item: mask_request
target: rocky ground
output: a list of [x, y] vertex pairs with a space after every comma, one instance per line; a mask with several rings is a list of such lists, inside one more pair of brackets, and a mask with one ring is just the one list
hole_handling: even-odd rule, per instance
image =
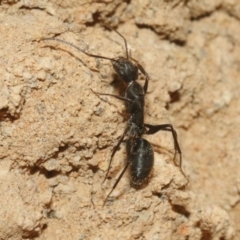
[[[0, 4], [0, 194], [0, 239], [18, 240], [23, 239], [64, 239], [68, 240], [127, 239], [155, 240], [162, 239], [218, 240], [240, 239], [240, 128], [240, 2], [236, 0], [217, 0], [207, 1], [185, 0], [156, 1], [152, 0], [138, 1], [56, 1], [34, 1], [2, 0]], [[125, 174], [104, 207], [103, 202], [123, 168], [126, 160], [125, 143], [122, 143], [114, 158], [109, 178], [102, 184], [112, 151], [126, 127], [128, 116], [123, 102], [113, 97], [96, 95], [93, 91], [118, 95], [124, 95], [124, 86], [116, 76], [110, 61], [90, 57], [65, 44], [42, 39], [55, 37], [70, 42], [91, 53], [113, 58], [125, 55], [124, 43], [121, 37], [104, 26], [104, 22], [117, 29], [127, 39], [130, 55], [142, 65], [149, 75], [149, 88], [145, 98], [145, 122], [151, 124], [171, 123], [177, 130], [183, 158], [183, 169], [189, 180], [189, 184], [180, 170], [173, 162], [174, 148], [171, 133], [163, 132], [144, 136], [154, 147], [155, 160], [154, 167], [147, 183], [140, 189], [131, 188], [129, 173]], [[144, 83], [144, 75], [140, 74], [139, 83]]]

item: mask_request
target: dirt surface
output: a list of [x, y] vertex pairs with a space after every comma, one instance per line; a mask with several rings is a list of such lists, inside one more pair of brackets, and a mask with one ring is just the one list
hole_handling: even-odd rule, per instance
[[[197, 1], [193, 0], [147, 1], [34, 1], [1, 0], [0, 5], [0, 192], [0, 239], [18, 240], [23, 239], [63, 239], [67, 240], [128, 239], [154, 240], [163, 239], [218, 240], [240, 239], [240, 129], [240, 2], [236, 0]], [[183, 157], [183, 169], [189, 179], [189, 184], [173, 160], [173, 140], [170, 133], [164, 132], [143, 136], [153, 145], [155, 157], [154, 167], [147, 183], [140, 189], [131, 188], [129, 172], [125, 174], [103, 208], [103, 203], [124, 166], [126, 161], [125, 143], [122, 143], [114, 158], [109, 178], [102, 184], [112, 151], [126, 127], [127, 119], [124, 102], [112, 97], [95, 95], [93, 91], [118, 95], [124, 95], [124, 86], [116, 76], [110, 61], [92, 58], [65, 44], [42, 39], [54, 37], [70, 42], [91, 53], [113, 58], [126, 55], [123, 40], [114, 32], [103, 26], [103, 22], [108, 23], [126, 37], [131, 55], [140, 62], [150, 77], [148, 93], [145, 98], [145, 122], [151, 124], [171, 123], [177, 130]], [[143, 84], [144, 77], [141, 73], [138, 81]]]

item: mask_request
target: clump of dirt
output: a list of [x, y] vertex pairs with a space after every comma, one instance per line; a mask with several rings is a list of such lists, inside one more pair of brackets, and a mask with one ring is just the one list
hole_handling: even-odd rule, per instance
[[[73, 1], [1, 1], [0, 48], [0, 172], [1, 208], [0, 239], [175, 239], [240, 239], [239, 219], [240, 205], [239, 154], [240, 144], [238, 127], [240, 123], [239, 113], [240, 61], [239, 3], [235, 0], [196, 1], [192, 0], [180, 1], [91, 1], [81, 2]], [[124, 86], [116, 76], [110, 61], [90, 57], [65, 44], [43, 39], [55, 37], [69, 42], [91, 53], [112, 58], [125, 55], [124, 41], [114, 32], [103, 26], [103, 22], [109, 24], [126, 37], [131, 56], [139, 62], [150, 76], [149, 88], [145, 98], [145, 122], [149, 124], [171, 123], [176, 128], [183, 157], [183, 169], [189, 180], [189, 184], [180, 170], [173, 162], [174, 148], [171, 132], [162, 132], [144, 136], [154, 147], [154, 167], [147, 183], [140, 189], [131, 188], [129, 172], [125, 174], [103, 208], [103, 203], [126, 163], [125, 143], [121, 144], [114, 158], [108, 179], [102, 185], [112, 151], [126, 128], [127, 118], [124, 102], [113, 97], [96, 95], [93, 91], [117, 95], [124, 95]], [[144, 75], [139, 75], [139, 83], [144, 84]]]

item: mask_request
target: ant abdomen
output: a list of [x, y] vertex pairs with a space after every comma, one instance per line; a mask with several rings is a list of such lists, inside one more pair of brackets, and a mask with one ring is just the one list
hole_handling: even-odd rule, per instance
[[131, 138], [129, 139], [128, 139], [126, 144], [127, 154], [127, 160], [130, 164], [131, 181], [132, 181], [133, 186], [137, 187], [139, 186], [146, 180], [150, 173], [152, 168], [153, 168], [154, 158], [154, 154], [153, 149], [151, 145], [146, 139], [140, 138]]

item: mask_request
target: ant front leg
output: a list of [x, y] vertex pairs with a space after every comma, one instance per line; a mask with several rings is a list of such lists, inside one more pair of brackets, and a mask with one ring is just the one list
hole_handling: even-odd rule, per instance
[[144, 74], [146, 78], [143, 89], [144, 89], [144, 92], [146, 95], [148, 87], [149, 77], [147, 73], [142, 66], [138, 63], [137, 64], [137, 65], [139, 69], [142, 73], [143, 74]]
[[140, 63], [138, 63], [138, 61], [133, 58], [131, 58], [136, 64], [141, 73], [145, 76], [145, 81], [143, 89], [144, 89], [144, 92], [146, 95], [148, 87], [149, 77], [147, 73]]
[[[174, 147], [175, 151], [174, 158], [173, 160], [175, 165], [179, 167], [182, 173], [185, 177], [188, 181], [188, 179], [183, 171], [181, 166], [182, 164], [182, 154], [178, 141], [177, 137], [177, 133], [173, 127], [172, 124], [165, 124], [155, 125], [145, 124], [143, 125], [147, 128], [146, 133], [147, 134], [153, 134], [159, 131], [168, 131], [172, 133], [172, 135], [174, 143]], [[175, 160], [176, 156], [176, 153], [178, 153], [180, 157], [180, 161], [178, 165]]]

